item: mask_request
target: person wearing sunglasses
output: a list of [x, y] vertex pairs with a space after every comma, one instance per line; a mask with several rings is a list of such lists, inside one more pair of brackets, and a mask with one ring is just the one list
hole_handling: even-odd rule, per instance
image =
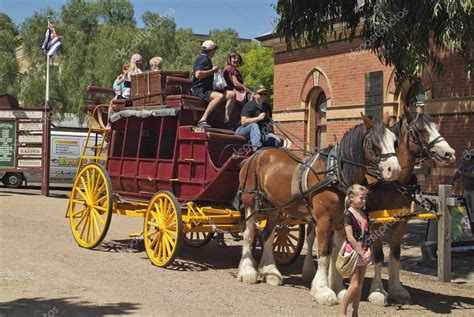
[[282, 146], [282, 142], [280, 138], [273, 133], [273, 126], [271, 122], [272, 112], [271, 107], [267, 102], [267, 96], [268, 90], [262, 85], [253, 86], [251, 100], [243, 106], [241, 114], [241, 121], [239, 126], [236, 131], [237, 134], [246, 136], [250, 139], [250, 143], [254, 152], [261, 148], [267, 146], [273, 146], [278, 147]]

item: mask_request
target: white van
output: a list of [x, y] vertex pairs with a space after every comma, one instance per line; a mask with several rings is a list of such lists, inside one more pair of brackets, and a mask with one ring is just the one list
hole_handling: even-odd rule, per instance
[[[50, 183], [60, 183], [67, 186], [72, 185], [76, 171], [78, 166], [81, 153], [87, 138], [87, 132], [77, 132], [51, 131], [51, 143], [50, 166]], [[16, 172], [2, 172], [0, 169], [0, 178], [6, 187], [17, 188], [21, 186], [25, 183], [41, 183], [42, 176], [41, 173], [24, 173], [19, 170]], [[89, 146], [95, 145], [95, 134], [91, 134], [89, 142]], [[93, 151], [87, 148], [86, 155], [94, 155]], [[98, 135], [98, 142], [101, 141], [102, 136]], [[105, 149], [103, 155], [107, 154]]]

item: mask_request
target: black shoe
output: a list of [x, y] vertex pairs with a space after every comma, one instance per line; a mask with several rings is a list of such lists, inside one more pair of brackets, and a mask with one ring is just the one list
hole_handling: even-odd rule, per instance
[[211, 125], [206, 122], [205, 120], [202, 120], [198, 122], [197, 125], [198, 127], [203, 128], [211, 128]]

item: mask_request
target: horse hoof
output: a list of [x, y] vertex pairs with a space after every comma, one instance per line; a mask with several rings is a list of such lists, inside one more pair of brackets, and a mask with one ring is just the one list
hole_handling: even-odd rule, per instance
[[270, 285], [279, 286], [283, 284], [283, 278], [281, 274], [277, 268], [273, 265], [268, 265], [270, 266], [263, 267], [260, 269], [260, 273], [263, 277], [264, 282]]
[[368, 300], [369, 302], [375, 305], [382, 306], [388, 306], [387, 297], [383, 293], [379, 292], [373, 292], [369, 295]]
[[334, 291], [327, 287], [317, 287], [311, 290], [311, 294], [315, 299], [318, 303], [325, 305], [330, 306], [338, 304], [338, 299]]
[[344, 289], [340, 291], [339, 291], [337, 295], [338, 302], [339, 304], [342, 300], [344, 296], [347, 291], [348, 290]]
[[258, 273], [254, 267], [249, 265], [244, 265], [239, 268], [238, 279], [238, 280], [248, 284], [256, 284], [257, 282], [258, 277]]
[[401, 304], [411, 304], [411, 296], [407, 290], [402, 286], [401, 285], [398, 287], [396, 287], [392, 289], [389, 289], [388, 296], [388, 300], [390, 303]]
[[239, 281], [249, 284], [257, 284], [258, 274], [255, 270], [254, 272], [249, 271], [245, 273], [239, 273], [238, 278]]
[[283, 285], [283, 281], [281, 276], [274, 275], [270, 275], [268, 274], [264, 276], [264, 282], [270, 285], [277, 286]]

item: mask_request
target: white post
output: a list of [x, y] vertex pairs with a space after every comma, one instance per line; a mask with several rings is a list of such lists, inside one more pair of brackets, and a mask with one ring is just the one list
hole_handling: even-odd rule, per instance
[[47, 105], [49, 101], [49, 86], [50, 68], [50, 56], [47, 54], [46, 75], [46, 90], [45, 101]]

